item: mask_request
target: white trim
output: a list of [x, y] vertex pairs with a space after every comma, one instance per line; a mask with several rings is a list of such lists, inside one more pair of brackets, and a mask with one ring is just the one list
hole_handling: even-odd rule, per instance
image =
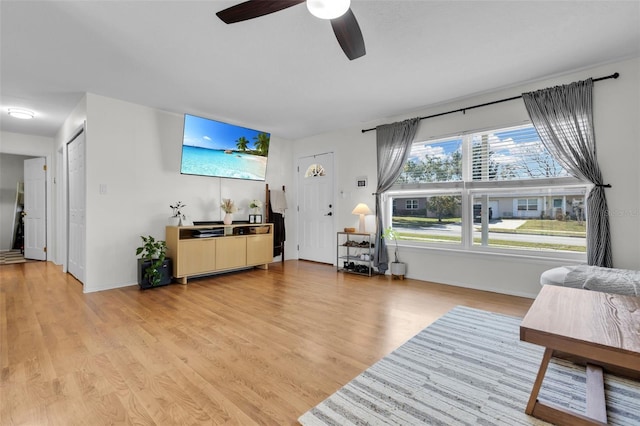
[[447, 254], [463, 256], [470, 255], [491, 258], [508, 258], [517, 259], [522, 262], [535, 264], [546, 263], [553, 265], [557, 265], [559, 261], [568, 264], [582, 264], [586, 263], [586, 254], [581, 254], [546, 251], [542, 252], [523, 250], [515, 250], [503, 251], [498, 249], [482, 247], [476, 247], [473, 249], [464, 249], [462, 245], [454, 244], [450, 246], [416, 242], [408, 243], [404, 240], [398, 240], [398, 247], [417, 252], [432, 251], [436, 251], [440, 253], [447, 252]]

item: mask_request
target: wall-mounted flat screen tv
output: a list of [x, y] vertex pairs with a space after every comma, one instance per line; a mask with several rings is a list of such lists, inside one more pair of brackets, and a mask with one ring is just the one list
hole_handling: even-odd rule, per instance
[[266, 172], [270, 138], [270, 133], [246, 128], [196, 116], [185, 114], [182, 146], [181, 169], [182, 174], [265, 181]]

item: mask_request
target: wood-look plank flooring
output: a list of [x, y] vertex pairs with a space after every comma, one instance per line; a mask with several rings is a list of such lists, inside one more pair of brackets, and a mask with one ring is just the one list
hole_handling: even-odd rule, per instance
[[81, 284], [49, 261], [0, 266], [0, 425], [76, 425], [127, 424], [146, 425], [254, 424], [293, 425], [298, 417], [455, 306], [464, 305], [523, 317], [533, 300], [412, 280], [393, 280], [387, 276], [368, 277], [339, 273], [332, 266], [301, 261], [272, 264], [268, 270], [251, 270], [191, 280], [188, 285], [174, 285], [143, 291], [134, 286], [83, 295]]

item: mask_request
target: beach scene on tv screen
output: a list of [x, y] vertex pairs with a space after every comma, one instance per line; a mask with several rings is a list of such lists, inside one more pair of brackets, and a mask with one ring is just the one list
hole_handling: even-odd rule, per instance
[[186, 174], [256, 180], [265, 180], [270, 137], [268, 133], [194, 116], [185, 115], [184, 132], [182, 151], [181, 173]]

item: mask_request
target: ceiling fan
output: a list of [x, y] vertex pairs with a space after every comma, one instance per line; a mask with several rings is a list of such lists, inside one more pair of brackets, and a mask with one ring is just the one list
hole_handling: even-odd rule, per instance
[[351, 60], [364, 56], [366, 52], [362, 33], [355, 17], [350, 8], [350, 0], [249, 0], [215, 13], [222, 21], [228, 24], [235, 23], [255, 18], [272, 13], [306, 2], [309, 10], [313, 15], [322, 19], [329, 19], [338, 42], [346, 55]]

